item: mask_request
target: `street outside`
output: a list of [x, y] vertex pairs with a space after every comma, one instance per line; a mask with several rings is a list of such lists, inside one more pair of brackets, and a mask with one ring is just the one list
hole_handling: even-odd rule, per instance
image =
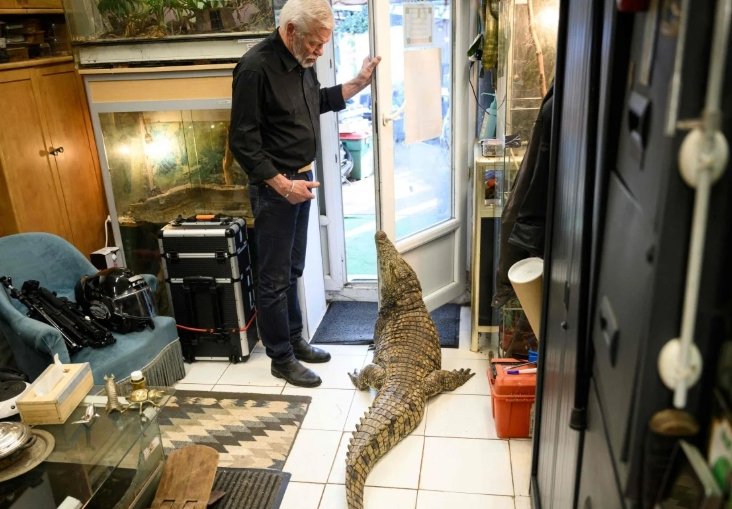
[[[406, 145], [402, 143], [395, 145], [395, 175], [396, 225], [398, 238], [403, 238], [452, 217], [452, 185], [448, 150], [431, 141]], [[373, 236], [376, 230], [375, 209], [375, 190], [373, 170], [373, 152], [370, 147], [361, 157], [361, 179], [342, 183], [348, 281], [376, 279], [376, 257]]]

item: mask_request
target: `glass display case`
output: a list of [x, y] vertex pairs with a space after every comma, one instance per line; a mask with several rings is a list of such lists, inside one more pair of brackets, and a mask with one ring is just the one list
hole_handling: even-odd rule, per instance
[[[559, 0], [505, 0], [498, 3], [498, 18], [497, 65], [491, 72], [496, 89], [483, 95], [495, 96], [495, 105], [484, 109], [483, 120], [491, 118], [495, 110], [495, 137], [481, 139], [474, 151], [472, 208], [474, 217], [471, 251], [472, 272], [471, 295], [471, 350], [479, 349], [479, 334], [498, 333], [501, 351], [509, 350], [504, 345], [515, 344], [512, 324], [526, 321], [517, 301], [505, 309], [492, 309], [491, 301], [495, 288], [495, 275], [500, 252], [501, 218], [504, 207], [508, 202], [545, 95], [553, 80], [556, 57], [556, 42], [559, 6]], [[494, 130], [480, 127], [480, 135]]]
[[[556, 59], [556, 45], [559, 5], [558, 0], [511, 0], [500, 3], [496, 99], [498, 104], [497, 121], [497, 136], [505, 141], [503, 157], [503, 193], [501, 200], [502, 207], [508, 200], [518, 173], [545, 95], [552, 84]], [[536, 341], [518, 301], [514, 298], [500, 309], [501, 318], [499, 334], [499, 346], [514, 355], [526, 348], [536, 348]], [[495, 248], [499, 253], [500, 224], [497, 228]]]
[[163, 66], [178, 63], [192, 64], [229, 63], [235, 62], [247, 51], [275, 29], [276, 14], [284, 0], [64, 0], [68, 31], [75, 59], [79, 68], [110, 67]]
[[525, 356], [527, 352], [536, 352], [538, 348], [538, 344], [525, 313], [522, 308], [517, 298], [512, 298], [501, 308], [500, 313], [498, 353], [498, 357], [506, 357]]
[[508, 145], [519, 145], [524, 148], [531, 134], [542, 100], [553, 80], [556, 57], [556, 41], [559, 4], [559, 0], [509, 0], [500, 2], [496, 96], [498, 108], [497, 117], [497, 137], [502, 140], [504, 135]]
[[471, 244], [471, 350], [478, 351], [480, 334], [490, 334], [498, 332], [499, 317], [497, 312], [491, 306], [491, 300], [494, 289], [494, 273], [498, 250], [496, 240], [498, 236], [505, 197], [504, 145], [492, 145], [488, 151], [482, 143], [476, 143], [473, 156], [471, 207], [473, 214]]
[[178, 214], [188, 216], [206, 212], [251, 216], [248, 201], [243, 199], [247, 179], [246, 174], [227, 153], [227, 144], [230, 110], [217, 109], [213, 110], [144, 111], [100, 113], [99, 117], [119, 223], [141, 222], [166, 223]]
[[178, 216], [188, 217], [200, 214], [219, 214], [244, 218], [251, 222], [252, 214], [247, 192], [247, 176], [228, 151], [229, 109], [202, 109], [191, 110], [103, 112], [98, 115], [105, 151], [106, 166], [127, 266], [139, 273], [158, 273], [160, 268], [157, 250], [157, 231]]
[[119, 263], [138, 273], [156, 274], [160, 283], [157, 296], [158, 311], [164, 314], [169, 312], [158, 243], [158, 233], [162, 227], [179, 216], [188, 217], [201, 214], [217, 214], [242, 218], [252, 225], [253, 218], [247, 192], [248, 180], [246, 174], [228, 151], [231, 95], [231, 70], [226, 70], [95, 74], [85, 74], [84, 78], [114, 237], [113, 244], [121, 248]]
[[266, 34], [275, 29], [273, 0], [210, 0], [204, 1], [182, 0], [64, 0], [64, 6], [72, 42], [98, 42], [143, 39], [153, 39], [222, 34]]
[[60, 10], [48, 9], [49, 13], [37, 14], [27, 14], [27, 10], [19, 9], [2, 9], [0, 16], [0, 64], [33, 60], [37, 62], [47, 58], [67, 56], [71, 54], [66, 33], [66, 27], [63, 14]]

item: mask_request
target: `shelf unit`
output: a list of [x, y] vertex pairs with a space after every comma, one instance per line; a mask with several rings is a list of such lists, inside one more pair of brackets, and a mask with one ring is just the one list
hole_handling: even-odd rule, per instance
[[[518, 136], [518, 146], [499, 146], [497, 155], [490, 157], [483, 156], [480, 144], [476, 144], [474, 151], [472, 207], [473, 219], [473, 231], [471, 265], [471, 350], [478, 351], [480, 333], [501, 333], [502, 312], [510, 310], [492, 309], [491, 302], [495, 289], [496, 273], [500, 252], [501, 217], [519, 170], [546, 88], [551, 81], [556, 57], [556, 18], [558, 11], [558, 0], [533, 0], [531, 4], [524, 0], [507, 0], [500, 3], [497, 66], [494, 70], [496, 109], [496, 140]], [[488, 201], [485, 196], [486, 172], [492, 172], [495, 179], [495, 196]]]
[[[472, 219], [473, 226], [471, 252], [471, 351], [477, 351], [479, 347], [479, 338], [481, 333], [491, 333], [498, 332], [497, 314], [491, 308], [491, 299], [494, 288], [494, 277], [497, 258], [497, 244], [503, 200], [502, 192], [504, 160], [503, 156], [486, 157], [482, 155], [480, 144], [476, 144], [474, 150], [474, 159], [472, 177]], [[486, 190], [492, 187], [492, 193]]]
[[63, 9], [62, 0], [0, 0], [0, 11], [5, 10], [12, 10], [13, 13], [24, 14], [19, 11], [30, 11], [27, 13], [38, 14], [42, 14], [49, 13], [46, 11], [53, 11], [53, 13], [63, 13]]
[[0, 7], [0, 15], [36, 15], [59, 14], [63, 14], [64, 12], [62, 8], [32, 8], [16, 7], [18, 8], [6, 7], [7, 8]]
[[[0, 0], [0, 20], [9, 24], [18, 23], [31, 19], [42, 22], [45, 28], [54, 24], [65, 28], [65, 19], [62, 0]], [[47, 65], [73, 61], [73, 57], [70, 52], [70, 47], [67, 51], [58, 51], [54, 54], [52, 50], [45, 54], [35, 55], [29, 58], [0, 63], [0, 71], [5, 70]], [[39, 47], [40, 43], [36, 41], [29, 46], [27, 39], [22, 45], [14, 44], [8, 38], [8, 48], [22, 46]], [[59, 32], [53, 35], [57, 44], [66, 41]], [[50, 43], [50, 39], [44, 37], [43, 42]]]
[[25, 60], [13, 62], [9, 62], [0, 64], [0, 71], [13, 69], [17, 69], [29, 67], [34, 67], [67, 62], [73, 62], [73, 56], [54, 56], [52, 57], [44, 57]]

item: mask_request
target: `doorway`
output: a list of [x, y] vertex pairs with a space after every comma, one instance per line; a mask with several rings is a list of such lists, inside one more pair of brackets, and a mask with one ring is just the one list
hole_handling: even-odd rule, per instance
[[[459, 284], [460, 238], [462, 234], [460, 185], [456, 185], [454, 167], [466, 156], [452, 153], [455, 140], [451, 110], [457, 78], [453, 68], [453, 55], [458, 54], [453, 36], [456, 17], [463, 15], [450, 0], [411, 2], [392, 0], [353, 1], [335, 0], [333, 5], [336, 22], [333, 39], [335, 81], [341, 83], [356, 75], [365, 56], [372, 53], [383, 56], [374, 84], [347, 102], [347, 108], [337, 116], [341, 174], [339, 184], [343, 216], [342, 240], [331, 235], [337, 228], [328, 229], [328, 243], [343, 244], [343, 281], [335, 287], [335, 299], [355, 286], [376, 285], [376, 257], [373, 235], [377, 228], [382, 229], [397, 243], [397, 247], [415, 268], [428, 293], [441, 296], [439, 300], [455, 295], [456, 288], [445, 290]], [[338, 256], [331, 256], [330, 263], [338, 262]], [[330, 193], [336, 182], [330, 181]]]

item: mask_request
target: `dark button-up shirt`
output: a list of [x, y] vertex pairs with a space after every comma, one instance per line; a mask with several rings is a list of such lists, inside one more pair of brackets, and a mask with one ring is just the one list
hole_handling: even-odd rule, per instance
[[230, 132], [229, 141], [232, 152], [237, 161], [248, 174], [250, 182], [254, 184], [273, 177], [279, 173], [295, 171], [315, 159], [320, 113], [345, 109], [341, 85], [321, 89], [314, 68], [304, 69], [289, 51], [276, 31], [249, 50], [240, 60], [234, 70]]

